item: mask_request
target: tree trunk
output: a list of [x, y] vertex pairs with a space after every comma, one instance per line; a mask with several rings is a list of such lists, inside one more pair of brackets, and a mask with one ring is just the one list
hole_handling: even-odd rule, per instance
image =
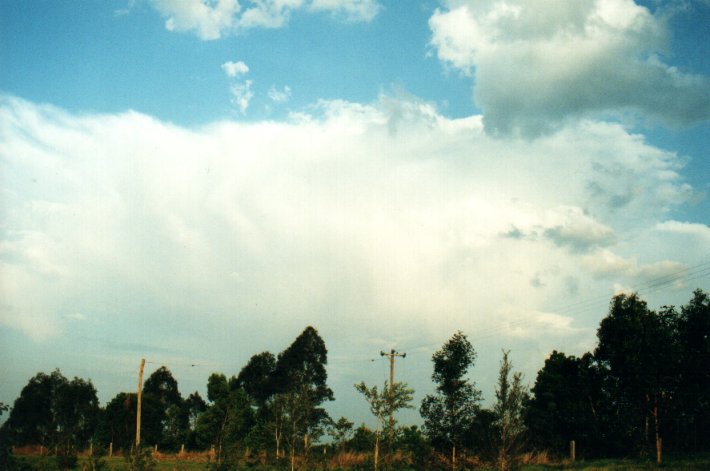
[[374, 456], [374, 470], [377, 471], [378, 467], [379, 457], [379, 432], [377, 432], [376, 435], [375, 447]]
[[456, 446], [454, 443], [452, 446], [452, 471], [455, 471], [456, 469]]
[[657, 463], [659, 466], [661, 463], [661, 443], [659, 427], [658, 403], [658, 399], [657, 394], [654, 398], [654, 405], [653, 412], [655, 432], [655, 443]]
[[282, 431], [278, 424], [275, 427], [274, 436], [275, 440], [276, 452], [276, 458], [277, 460], [283, 457], [284, 455], [281, 449], [281, 443]]

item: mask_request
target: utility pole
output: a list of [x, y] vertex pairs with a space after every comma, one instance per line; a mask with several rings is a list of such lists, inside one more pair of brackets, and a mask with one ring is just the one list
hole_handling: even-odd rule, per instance
[[137, 392], [137, 401], [136, 424], [136, 451], [137, 453], [140, 443], [141, 419], [142, 388], [145, 359], [141, 359], [140, 367], [139, 372]]
[[390, 446], [392, 446], [394, 427], [394, 415], [393, 417], [394, 409], [394, 363], [395, 357], [405, 358], [407, 353], [401, 353], [397, 352], [392, 348], [389, 354], [383, 351], [380, 352], [381, 356], [388, 356], [390, 364], [389, 400], [390, 411], [389, 424], [389, 438]]

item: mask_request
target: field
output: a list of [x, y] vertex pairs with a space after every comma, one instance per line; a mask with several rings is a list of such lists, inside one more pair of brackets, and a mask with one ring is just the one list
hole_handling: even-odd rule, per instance
[[[657, 466], [653, 460], [610, 459], [589, 461], [580, 460], [574, 463], [567, 463], [531, 464], [523, 465], [518, 469], [526, 471], [567, 470], [592, 471], [627, 471], [660, 469], [664, 470], [693, 471], [710, 470], [710, 455], [701, 455], [697, 456], [668, 457], [661, 466]], [[179, 459], [174, 455], [161, 455], [156, 462], [155, 471], [205, 471], [209, 468], [206, 460], [199, 457], [191, 457], [187, 459]], [[53, 458], [45, 456], [17, 456], [18, 464], [29, 464], [32, 469], [52, 471], [57, 469]], [[104, 465], [103, 469], [109, 471], [125, 471], [129, 469], [125, 460], [121, 457], [115, 457], [109, 458], [103, 458]], [[325, 468], [322, 463], [314, 463], [308, 468], [312, 470], [372, 469], [361, 465], [354, 468], [340, 468], [335, 463], [331, 463]], [[284, 464], [280, 467], [255, 465], [239, 467], [238, 470], [286, 470], [290, 468]], [[79, 459], [77, 470], [91, 470], [88, 459], [82, 455]], [[494, 467], [476, 466], [475, 469], [496, 471]], [[415, 468], [398, 467], [399, 470], [410, 470]], [[379, 467], [384, 471], [387, 467]]]

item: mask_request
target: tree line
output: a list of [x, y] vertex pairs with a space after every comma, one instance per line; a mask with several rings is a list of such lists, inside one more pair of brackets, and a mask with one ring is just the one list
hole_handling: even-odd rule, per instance
[[[434, 391], [418, 404], [423, 426], [399, 426], [393, 416], [400, 409], [413, 407], [413, 390], [405, 383], [369, 385], [362, 382], [354, 386], [377, 421], [374, 431], [363, 424], [358, 427], [346, 418], [332, 419], [322, 406], [335, 398], [327, 383], [327, 348], [315, 328], [309, 326], [278, 356], [267, 351], [253, 355], [237, 375], [211, 374], [208, 379], [206, 400], [197, 391], [183, 398], [171, 371], [163, 365], [145, 380], [142, 391], [141, 443], [156, 445], [161, 451], [212, 450], [213, 464], [217, 469], [230, 469], [244, 463], [280, 463], [292, 469], [344, 453], [367, 453], [371, 464], [392, 464], [399, 460], [419, 469], [459, 469], [474, 459], [495, 463], [502, 469], [512, 468], [523, 452], [543, 450], [556, 457], [566, 456], [573, 439], [578, 457], [587, 458], [649, 455], [671, 452], [710, 452], [710, 302], [707, 293], [697, 289], [687, 305], [653, 310], [636, 294], [615, 296], [597, 331], [597, 348], [579, 357], [552, 351], [530, 389], [524, 386], [521, 374], [514, 371], [507, 351], [503, 351], [493, 405], [483, 408], [481, 392], [471, 378], [478, 354], [465, 334], [458, 331], [432, 355]], [[57, 370], [33, 376], [10, 408], [0, 403], [0, 413], [10, 412], [0, 431], [0, 468], [12, 469], [13, 461], [9, 446], [38, 445], [55, 450], [58, 459], [71, 464], [78, 450], [111, 444], [114, 450], [130, 451], [135, 442], [137, 393], [121, 392], [101, 408], [92, 382], [79, 378], [68, 379]]]

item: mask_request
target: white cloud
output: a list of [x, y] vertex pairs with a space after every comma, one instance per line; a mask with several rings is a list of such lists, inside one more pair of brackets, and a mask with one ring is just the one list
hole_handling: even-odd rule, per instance
[[544, 229], [544, 235], [554, 243], [561, 246], [567, 246], [577, 251], [584, 251], [596, 246], [602, 246], [609, 245], [615, 241], [614, 231], [609, 227], [600, 223], [582, 211], [579, 207], [564, 206], [548, 211], [548, 220]]
[[[482, 358], [492, 358], [493, 371], [502, 346], [534, 360], [534, 369], [553, 348], [574, 350], [590, 343], [615, 283], [631, 287], [690, 265], [707, 253], [707, 244], [678, 244], [678, 237], [698, 237], [710, 229], [668, 222], [668, 211], [683, 203], [687, 188], [679, 173], [679, 156], [651, 146], [618, 125], [586, 121], [533, 141], [492, 139], [483, 132], [480, 116], [450, 120], [419, 100], [387, 97], [372, 105], [325, 101], [288, 122], [220, 122], [198, 129], [183, 129], [134, 112], [111, 115], [78, 115], [9, 97], [0, 98], [0, 161], [2, 165], [0, 255], [0, 324], [41, 340], [97, 325], [116, 342], [200, 352], [199, 356], [240, 355], [285, 347], [306, 324], [316, 325], [333, 353], [348, 356], [377, 338], [403, 346], [439, 344], [458, 329], [470, 334]], [[594, 309], [583, 311], [561, 309], [590, 295], [603, 299]], [[688, 292], [659, 292], [667, 304], [683, 304]], [[335, 367], [332, 378], [351, 390], [354, 380]], [[91, 322], [67, 324], [74, 313], [90, 313]], [[528, 237], [504, 237], [514, 227]]]
[[254, 95], [252, 88], [252, 80], [247, 80], [240, 83], [235, 83], [230, 86], [230, 90], [233, 104], [239, 109], [242, 114], [246, 113], [246, 111]]
[[240, 61], [237, 62], [229, 61], [222, 64], [221, 67], [225, 73], [228, 77], [233, 78], [243, 75], [247, 74], [249, 71], [249, 67], [244, 62]]
[[369, 22], [381, 11], [382, 7], [377, 0], [311, 0], [310, 9], [314, 11], [320, 11], [333, 13], [337, 16], [342, 16], [349, 21], [362, 21]]
[[166, 19], [165, 26], [169, 31], [186, 32], [194, 32], [201, 40], [211, 40], [218, 39], [235, 27], [236, 23], [236, 16], [240, 11], [240, 3], [236, 0], [217, 0], [213, 2], [208, 2], [201, 0], [152, 0], [153, 5]]
[[150, 0], [156, 10], [166, 18], [165, 26], [167, 30], [179, 32], [194, 32], [201, 40], [214, 40], [252, 28], [280, 28], [287, 24], [293, 12], [301, 10], [317, 12], [329, 12], [348, 21], [371, 21], [381, 9], [379, 2], [371, 0], [248, 0], [241, 3], [236, 0]]
[[587, 268], [593, 273], [599, 276], [609, 277], [610, 276], [621, 277], [632, 280], [635, 286], [643, 286], [649, 281], [661, 279], [680, 273], [688, 268], [685, 264], [670, 260], [663, 260], [646, 264], [639, 264], [636, 258], [624, 258], [614, 253], [607, 249], [603, 249], [583, 257], [582, 261]]
[[430, 20], [432, 43], [442, 61], [475, 77], [474, 100], [483, 110], [486, 129], [490, 132], [503, 134], [520, 133], [529, 136], [552, 132], [570, 119], [610, 112], [636, 111], [646, 116], [673, 124], [683, 125], [710, 118], [710, 80], [706, 77], [682, 72], [663, 63], [659, 55], [665, 51], [669, 34], [662, 19], [656, 18], [645, 8], [629, 0], [600, 0], [585, 2], [561, 2], [510, 0], [502, 1], [450, 1], [446, 9], [436, 11]]
[[291, 12], [302, 7], [305, 1], [301, 0], [257, 0], [251, 2], [251, 6], [245, 9], [238, 21], [239, 27], [246, 29], [255, 27], [272, 28], [279, 28], [285, 25], [290, 18]]
[[291, 95], [291, 90], [289, 86], [285, 86], [280, 90], [272, 86], [269, 91], [268, 95], [271, 100], [276, 103], [282, 103], [286, 102], [290, 99]]

